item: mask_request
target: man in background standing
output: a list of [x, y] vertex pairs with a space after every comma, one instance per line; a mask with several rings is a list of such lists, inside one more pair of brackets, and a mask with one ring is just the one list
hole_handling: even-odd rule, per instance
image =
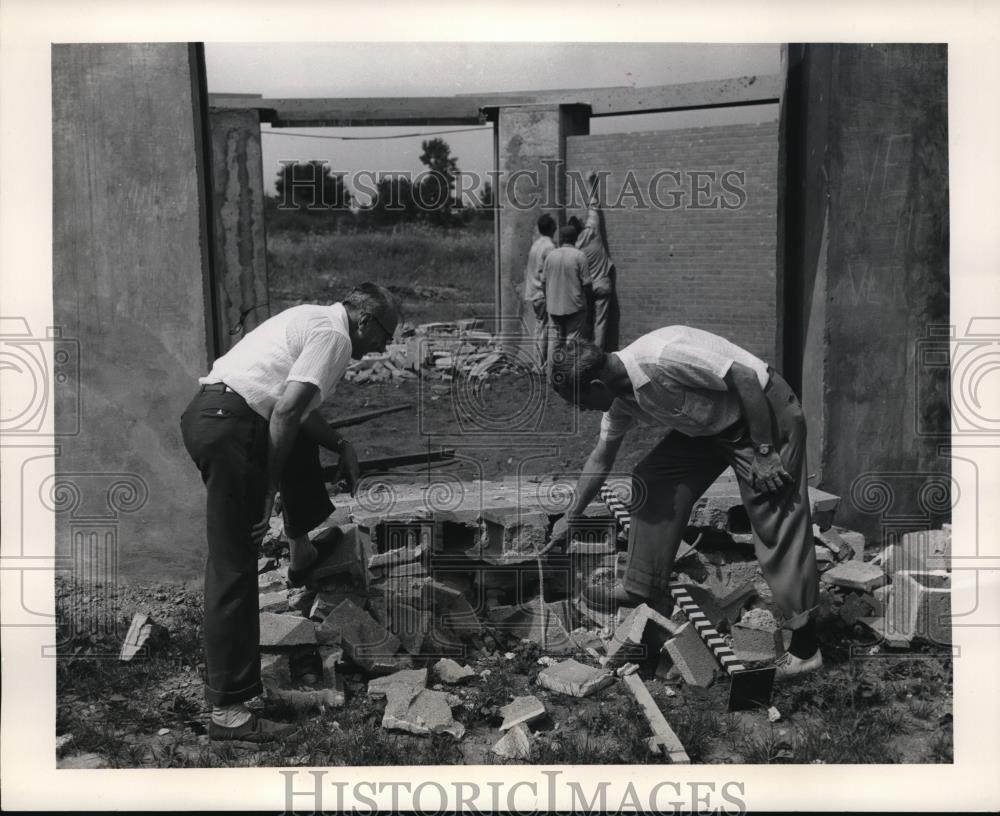
[[614, 293], [614, 276], [615, 268], [610, 256], [605, 239], [603, 217], [599, 203], [597, 176], [596, 171], [590, 171], [587, 178], [590, 188], [586, 221], [582, 223], [575, 215], [568, 221], [578, 229], [579, 233], [575, 246], [583, 252], [587, 259], [592, 288], [593, 304], [593, 323], [592, 338], [594, 345], [605, 351], [609, 351], [608, 340], [611, 304]]
[[578, 231], [571, 224], [559, 229], [559, 246], [548, 254], [543, 267], [543, 278], [545, 287], [546, 307], [549, 320], [548, 339], [548, 365], [552, 367], [556, 349], [570, 339], [580, 339], [586, 336], [588, 308], [591, 295], [590, 279], [586, 257], [575, 245]]
[[537, 219], [537, 228], [539, 235], [530, 248], [524, 277], [524, 300], [529, 311], [534, 317], [534, 339], [536, 360], [540, 371], [544, 371], [547, 358], [547, 346], [548, 318], [546, 307], [545, 287], [542, 275], [545, 261], [550, 252], [556, 248], [553, 240], [556, 230], [556, 220], [546, 212]]

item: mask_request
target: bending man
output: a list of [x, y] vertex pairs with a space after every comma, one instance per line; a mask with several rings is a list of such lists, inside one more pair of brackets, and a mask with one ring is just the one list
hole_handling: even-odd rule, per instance
[[814, 670], [823, 665], [812, 616], [818, 601], [818, 573], [815, 558], [806, 479], [804, 415], [794, 394], [780, 375], [755, 356], [713, 333], [674, 325], [651, 332], [619, 352], [608, 354], [587, 342], [570, 343], [552, 368], [551, 381], [557, 393], [580, 407], [604, 412], [598, 441], [584, 467], [570, 511], [554, 526], [553, 539], [565, 538], [569, 524], [585, 510], [610, 472], [626, 432], [638, 423], [667, 431], [633, 471], [633, 504], [625, 575], [615, 585], [586, 587], [584, 601], [603, 612], [647, 602], [662, 609], [670, 605], [668, 589], [674, 558], [695, 502], [729, 465], [734, 469], [752, 527], [757, 534], [756, 553], [762, 572], [792, 634], [789, 650], [778, 662], [779, 677]]
[[382, 287], [366, 282], [333, 306], [301, 305], [283, 311], [255, 328], [215, 363], [183, 415], [181, 425], [186, 448], [199, 469], [207, 490], [207, 556], [205, 580], [204, 636], [207, 680], [204, 697], [214, 707], [209, 728], [210, 738], [261, 741], [287, 736], [291, 728], [256, 718], [243, 703], [261, 693], [257, 575], [258, 546], [266, 532], [278, 488], [282, 497], [285, 534], [290, 543], [289, 583], [301, 585], [322, 554], [307, 536], [334, 511], [322, 476], [318, 446], [338, 452], [351, 491], [358, 477], [358, 460], [352, 446], [318, 414], [318, 406], [332, 395], [350, 361], [372, 351], [383, 350], [395, 331], [399, 313], [393, 296]]

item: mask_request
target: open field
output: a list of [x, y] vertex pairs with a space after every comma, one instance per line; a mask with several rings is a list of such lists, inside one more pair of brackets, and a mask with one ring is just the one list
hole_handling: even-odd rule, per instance
[[494, 299], [494, 247], [492, 225], [444, 230], [405, 224], [393, 230], [366, 232], [306, 232], [276, 229], [269, 232], [267, 237], [272, 314], [298, 302], [334, 302], [359, 283], [369, 280], [386, 285], [402, 298], [407, 322], [414, 324], [471, 317], [492, 316]]

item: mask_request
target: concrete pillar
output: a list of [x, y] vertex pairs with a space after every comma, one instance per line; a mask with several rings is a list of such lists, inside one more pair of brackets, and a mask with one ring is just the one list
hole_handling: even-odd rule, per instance
[[269, 311], [261, 140], [259, 114], [256, 110], [213, 110], [209, 117], [212, 145], [214, 248], [218, 342], [222, 354], [244, 335], [269, 317]]
[[[52, 494], [56, 515], [57, 553], [74, 556], [80, 564], [114, 565], [122, 578], [194, 578], [202, 573], [205, 554], [204, 490], [198, 472], [183, 447], [179, 419], [216, 352], [212, 323], [206, 125], [204, 118], [204, 64], [199, 46], [184, 44], [57, 44], [52, 46], [54, 319], [64, 338], [79, 342], [79, 372], [63, 388], [64, 398], [56, 403], [57, 416], [79, 411], [79, 434], [61, 439]], [[103, 525], [98, 535], [82, 535], [79, 526], [97, 517]], [[73, 540], [89, 549], [74, 553]]]
[[911, 528], [936, 526], [950, 517], [950, 463], [937, 449], [950, 438], [947, 365], [927, 365], [921, 351], [949, 321], [948, 266], [947, 49], [941, 45], [794, 45], [787, 51], [788, 85], [783, 110], [782, 148], [787, 182], [781, 216], [783, 251], [785, 369], [800, 391], [809, 427], [809, 472], [818, 474], [817, 486], [844, 497], [837, 521], [875, 538], [904, 522]]
[[589, 105], [529, 105], [497, 108], [497, 168], [500, 173], [496, 193], [499, 210], [498, 238], [499, 300], [500, 331], [505, 334], [518, 334], [522, 326], [531, 332], [534, 318], [525, 316], [523, 297], [524, 271], [530, 246], [535, 236], [535, 223], [542, 212], [549, 211], [560, 224], [564, 223], [567, 193], [565, 174], [566, 137], [589, 134]]

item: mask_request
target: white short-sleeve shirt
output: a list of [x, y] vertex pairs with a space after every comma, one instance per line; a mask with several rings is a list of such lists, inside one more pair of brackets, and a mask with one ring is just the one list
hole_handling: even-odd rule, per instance
[[331, 396], [350, 363], [352, 350], [347, 312], [341, 303], [328, 306], [308, 304], [292, 307], [270, 318], [247, 334], [224, 355], [216, 360], [209, 375], [198, 380], [201, 384], [224, 383], [237, 392], [257, 414], [268, 419], [287, 382], [292, 381], [311, 383], [318, 388], [318, 392], [309, 403], [303, 415], [303, 419]]
[[755, 371], [762, 389], [768, 384], [768, 364], [733, 343], [709, 332], [684, 326], [671, 326], [646, 334], [615, 354], [623, 363], [633, 387], [634, 397], [617, 398], [602, 418], [600, 437], [607, 440], [620, 438], [636, 424], [676, 430], [690, 436], [710, 436], [723, 431], [739, 419], [742, 410], [736, 394], [727, 387], [724, 378], [735, 361]]

